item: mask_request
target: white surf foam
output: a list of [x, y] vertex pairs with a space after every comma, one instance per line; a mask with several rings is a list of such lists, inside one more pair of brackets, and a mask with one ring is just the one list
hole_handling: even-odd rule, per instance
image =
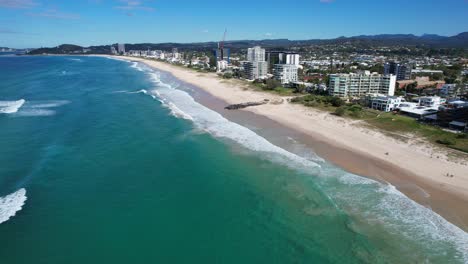
[[131, 92], [126, 92], [129, 94], [135, 94], [140, 93], [147, 94], [148, 93], [147, 90], [143, 89], [140, 90]]
[[66, 100], [52, 100], [48, 101], [31, 101], [29, 105], [28, 103], [28, 108], [53, 108], [62, 106], [70, 103], [70, 101]]
[[120, 61], [129, 63], [133, 63], [132, 62], [126, 59], [124, 59], [108, 56], [94, 56], [97, 57], [102, 57], [107, 59]]
[[17, 116], [24, 117], [31, 117], [48, 116], [52, 116], [56, 114], [56, 111], [52, 110], [44, 109], [36, 108], [38, 109], [31, 108], [29, 109], [25, 109], [17, 113]]
[[412, 241], [417, 241], [418, 244], [424, 246], [429, 250], [441, 255], [447, 254], [446, 250], [441, 243], [446, 243], [453, 246], [458, 252], [457, 256], [463, 263], [468, 263], [468, 233], [448, 221], [432, 210], [417, 203], [396, 189], [393, 185], [380, 183], [374, 180], [347, 173], [343, 173], [339, 178], [339, 181], [344, 184], [347, 191], [336, 191], [331, 194], [334, 200], [338, 200], [341, 205], [350, 208], [355, 211], [370, 224], [381, 224], [388, 230], [393, 233], [400, 234]]
[[26, 101], [23, 99], [19, 99], [21, 100], [13, 101], [0, 101], [0, 113], [9, 114], [18, 112], [19, 109], [23, 106]]
[[171, 114], [179, 118], [183, 118], [192, 121], [197, 128], [207, 132], [216, 137], [228, 139], [237, 142], [249, 150], [261, 152], [263, 153], [262, 157], [266, 157], [270, 160], [279, 162], [292, 168], [296, 168], [300, 167], [304, 169], [309, 169], [319, 167], [317, 163], [296, 155], [281, 148], [273, 144], [249, 129], [236, 123], [232, 122], [228, 120], [218, 113], [196, 102], [187, 92], [173, 88], [168, 84], [161, 82], [157, 73], [150, 72], [152, 79], [158, 86], [157, 91], [151, 91], [151, 94], [158, 96], [161, 100], [163, 104], [171, 110]]
[[[16, 117], [17, 116], [23, 117], [44, 116], [51, 116], [56, 114], [56, 111], [52, 109], [71, 103], [70, 101], [66, 100], [56, 100], [34, 101], [29, 101], [25, 102], [23, 99], [24, 102], [20, 102], [13, 104], [15, 106], [6, 106], [12, 108], [6, 110], [10, 113], [14, 113]], [[0, 108], [2, 108], [1, 103], [0, 104]]]
[[0, 224], [7, 221], [12, 217], [15, 216], [16, 212], [20, 211], [26, 200], [27, 199], [26, 194], [26, 190], [23, 188], [11, 194], [0, 198]]
[[138, 62], [132, 62], [132, 63], [131, 67], [137, 69], [139, 71], [143, 72], [144, 70]]
[[78, 62], [83, 62], [83, 60], [78, 58], [70, 58], [67, 60]]

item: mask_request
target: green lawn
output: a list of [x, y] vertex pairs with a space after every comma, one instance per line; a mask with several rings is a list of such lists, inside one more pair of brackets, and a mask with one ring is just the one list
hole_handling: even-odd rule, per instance
[[464, 133], [458, 134], [446, 131], [438, 127], [421, 123], [414, 119], [406, 116], [399, 115], [395, 115], [391, 113], [383, 113], [377, 118], [366, 120], [366, 122], [382, 130], [391, 132], [412, 133], [416, 135], [419, 135], [431, 142], [438, 145], [442, 145], [468, 153], [468, 136]]

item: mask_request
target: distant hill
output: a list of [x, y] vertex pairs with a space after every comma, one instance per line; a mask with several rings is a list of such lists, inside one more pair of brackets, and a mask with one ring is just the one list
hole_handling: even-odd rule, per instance
[[[468, 49], [468, 32], [464, 32], [457, 35], [448, 37], [431, 34], [426, 34], [421, 36], [417, 36], [412, 34], [392, 34], [370, 35], [364, 35], [349, 37], [341, 37], [333, 39], [290, 40], [286, 39], [245, 40], [227, 41], [225, 45], [235, 51], [258, 45], [269, 49], [278, 48], [303, 47], [317, 45], [353, 45], [357, 47], [394, 46], [405, 46], [435, 48], [457, 48]], [[153, 50], [157, 49], [164, 50], [170, 50], [177, 47], [181, 50], [189, 50], [200, 51], [215, 48], [218, 42], [203, 42], [201, 43], [152, 43], [126, 44], [126, 50]], [[111, 45], [85, 47], [69, 44], [65, 44], [52, 48], [42, 48], [33, 50], [28, 54], [79, 54], [83, 53], [104, 54], [109, 54]], [[85, 53], [83, 49], [87, 49]]]

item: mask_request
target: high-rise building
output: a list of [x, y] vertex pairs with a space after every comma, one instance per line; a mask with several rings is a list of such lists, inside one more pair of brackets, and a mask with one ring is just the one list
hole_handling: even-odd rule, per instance
[[268, 68], [267, 62], [265, 60], [265, 50], [258, 46], [248, 49], [247, 56], [248, 61], [242, 63], [246, 77], [252, 80], [265, 78], [267, 74]]
[[251, 80], [262, 79], [266, 77], [267, 73], [267, 63], [264, 61], [258, 61], [254, 62], [248, 61], [243, 61], [242, 64], [246, 78]]
[[345, 74], [331, 74], [329, 82], [329, 91], [330, 95], [334, 96], [343, 97], [359, 97], [367, 94], [374, 93], [382, 94], [386, 95], [393, 96], [395, 91], [396, 77], [395, 75], [384, 75], [367, 72], [363, 73], [355, 74], [357, 73]]
[[118, 46], [118, 53], [121, 54], [125, 54], [125, 44], [119, 43]]
[[[218, 48], [213, 50], [216, 62], [217, 70], [220, 71], [221, 71], [227, 68], [227, 64], [228, 66], [230, 63], [230, 49], [228, 48]], [[220, 68], [219, 66], [224, 66]]]
[[389, 74], [395, 75], [397, 80], [406, 80], [411, 79], [411, 73], [412, 67], [408, 65], [405, 64], [401, 64], [393, 62], [388, 62], [384, 64], [384, 75], [391, 75]]
[[265, 61], [265, 49], [263, 49], [259, 46], [256, 46], [252, 48], [248, 48], [247, 56], [247, 60], [251, 62], [260, 62]]
[[228, 62], [229, 64], [230, 62], [230, 50], [229, 48], [225, 48], [221, 49], [219, 48], [214, 50], [214, 55], [216, 59], [216, 61], [223, 61], [223, 60]]
[[300, 55], [294, 52], [275, 51], [271, 51], [266, 53], [266, 59], [268, 63], [269, 71], [272, 72], [275, 66], [275, 64], [286, 64], [299, 65], [299, 63]]

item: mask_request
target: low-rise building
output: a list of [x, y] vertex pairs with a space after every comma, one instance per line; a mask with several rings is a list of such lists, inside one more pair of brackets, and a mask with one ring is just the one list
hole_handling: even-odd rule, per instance
[[299, 81], [298, 80], [298, 66], [294, 64], [276, 64], [273, 71], [274, 78], [279, 81], [283, 84], [287, 84], [295, 82]]
[[453, 122], [468, 123], [468, 101], [460, 100], [449, 101], [446, 105], [438, 107], [439, 112], [437, 114], [437, 120], [440, 125], [445, 126], [450, 126], [450, 123]]
[[438, 112], [438, 108], [436, 107], [421, 106], [419, 103], [411, 102], [402, 102], [397, 108], [400, 112], [401, 113], [415, 118], [422, 119], [428, 116], [434, 115]]
[[438, 96], [424, 96], [426, 97], [422, 97], [416, 98], [413, 100], [418, 102], [420, 106], [433, 107], [437, 108], [441, 105], [445, 103], [446, 101], [445, 99]]
[[437, 70], [421, 69], [414, 69], [410, 72], [413, 74], [443, 74], [443, 71], [441, 70]]
[[397, 109], [402, 102], [405, 102], [405, 99], [401, 97], [393, 96], [379, 96], [372, 98], [370, 102], [370, 108], [386, 112], [390, 112]]
[[216, 67], [218, 72], [220, 72], [226, 70], [228, 67], [228, 61], [224, 60], [218, 60], [217, 63]]

